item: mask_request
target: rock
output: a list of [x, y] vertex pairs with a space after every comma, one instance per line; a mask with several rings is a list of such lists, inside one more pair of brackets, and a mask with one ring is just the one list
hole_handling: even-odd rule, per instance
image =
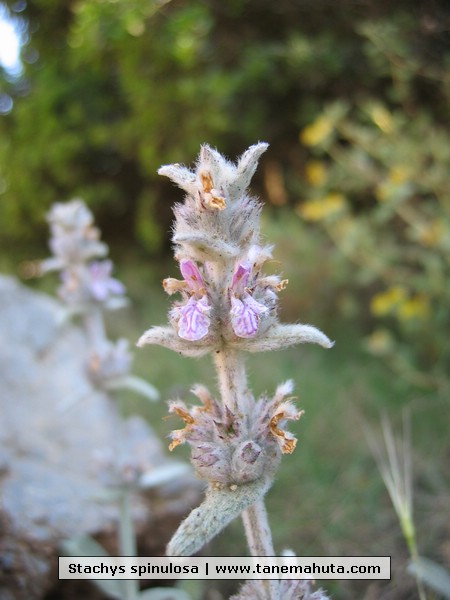
[[[165, 456], [162, 446], [149, 425], [138, 416], [124, 422], [119, 418], [113, 400], [94, 387], [86, 376], [86, 340], [82, 330], [73, 324], [60, 325], [61, 307], [54, 299], [27, 288], [12, 278], [0, 276], [0, 596], [1, 600], [39, 600], [57, 584], [57, 557], [62, 540], [87, 533], [107, 545], [111, 554], [119, 554], [116, 542], [118, 511], [114, 501], [105, 499], [105, 484], [113, 481], [118, 469], [130, 468], [129, 460], [139, 460], [146, 470], [174, 463]], [[138, 543], [143, 553], [163, 554], [165, 544], [181, 519], [199, 500], [199, 485], [190, 472], [146, 494], [136, 494], [133, 500], [133, 515], [139, 536]]]

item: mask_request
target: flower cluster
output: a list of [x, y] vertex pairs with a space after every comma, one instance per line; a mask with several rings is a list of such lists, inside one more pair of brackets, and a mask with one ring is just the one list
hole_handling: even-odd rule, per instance
[[246, 409], [242, 415], [234, 413], [220, 401], [212, 397], [205, 387], [198, 385], [191, 391], [201, 400], [202, 405], [188, 409], [182, 400], [171, 402], [169, 410], [183, 419], [186, 427], [172, 432], [171, 449], [184, 442], [188, 442], [192, 449], [191, 460], [198, 475], [216, 486], [236, 486], [256, 480], [269, 471], [274, 472], [279, 463], [282, 453], [292, 453], [296, 445], [296, 437], [282, 429], [286, 420], [298, 420], [303, 411], [297, 411], [290, 398], [285, 398], [293, 391], [293, 383], [289, 381], [278, 387], [273, 400], [263, 397], [256, 402], [249, 393], [240, 407]]
[[88, 340], [88, 349], [87, 372], [92, 382], [98, 387], [109, 390], [119, 388], [130, 388], [149, 399], [154, 400], [158, 397], [158, 392], [151, 384], [131, 375], [132, 357], [127, 340], [122, 339], [112, 342], [106, 336], [103, 317], [103, 310], [119, 308], [126, 305], [125, 288], [123, 284], [112, 276], [113, 264], [106, 257], [108, 253], [108, 246], [100, 241], [100, 232], [94, 225], [93, 215], [82, 200], [77, 199], [64, 203], [55, 203], [47, 216], [51, 231], [50, 246], [53, 256], [41, 262], [41, 272], [60, 271], [61, 283], [57, 293], [67, 308], [67, 315], [81, 315]]
[[188, 356], [197, 356], [219, 350], [224, 346], [252, 352], [277, 349], [301, 342], [313, 342], [329, 348], [332, 342], [317, 329], [308, 325], [280, 325], [277, 318], [278, 293], [288, 284], [277, 275], [263, 275], [263, 265], [272, 258], [272, 248], [261, 243], [259, 225], [260, 203], [245, 193], [256, 167], [258, 159], [268, 146], [262, 142], [249, 148], [234, 166], [215, 150], [206, 145], [202, 147], [196, 170], [192, 171], [178, 164], [160, 167], [159, 173], [169, 177], [188, 193], [184, 203], [175, 206], [175, 222], [173, 239], [175, 246], [175, 256], [179, 263], [183, 279], [168, 278], [163, 281], [164, 288], [169, 295], [180, 293], [181, 301], [175, 303], [168, 314], [171, 327], [153, 327], [142, 336], [137, 345], [160, 344]]
[[[198, 341], [210, 335], [210, 341], [219, 328], [231, 341], [234, 337], [243, 338], [252, 338], [260, 331], [275, 309], [277, 298], [276, 293], [286, 285], [287, 280], [281, 281], [278, 276], [261, 277], [255, 268], [257, 263], [249, 260], [237, 263], [224, 296], [220, 299], [215, 288], [211, 266], [205, 262], [203, 276], [196, 262], [189, 259], [182, 259], [179, 267], [184, 278], [183, 282], [173, 278], [164, 279], [164, 288], [170, 294], [177, 292], [182, 293], [183, 301], [173, 307], [170, 313], [170, 319], [180, 338], [190, 341]], [[211, 314], [216, 321], [222, 317], [221, 323], [211, 322]], [[254, 247], [253, 254], [257, 255], [257, 251]], [[264, 256], [270, 256], [266, 250]], [[212, 311], [215, 298], [214, 306], [216, 310]]]
[[41, 269], [44, 273], [51, 270], [60, 270], [62, 283], [58, 291], [60, 297], [74, 312], [83, 312], [94, 306], [105, 308], [118, 308], [124, 305], [124, 298], [125, 288], [121, 282], [111, 276], [113, 263], [109, 260], [99, 260], [107, 255], [108, 251], [107, 245], [100, 241], [100, 232], [93, 224], [93, 215], [81, 200], [77, 199], [67, 203], [55, 203], [48, 215], [51, 232], [50, 247], [54, 256], [42, 262]]

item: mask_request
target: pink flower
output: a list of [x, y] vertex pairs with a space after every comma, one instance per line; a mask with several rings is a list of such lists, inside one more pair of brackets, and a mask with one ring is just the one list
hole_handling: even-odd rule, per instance
[[110, 277], [112, 270], [112, 262], [108, 260], [92, 262], [88, 267], [90, 279], [88, 283], [88, 288], [90, 293], [94, 299], [100, 302], [104, 302], [112, 295], [121, 295], [125, 293], [125, 288], [121, 282], [114, 278]]
[[252, 337], [256, 334], [259, 324], [259, 320], [260, 316], [268, 311], [268, 308], [254, 299], [251, 294], [249, 289], [246, 287], [250, 276], [250, 267], [244, 264], [240, 264], [234, 274], [230, 290], [231, 294], [231, 312], [230, 310], [232, 328], [238, 337], [247, 338]]
[[208, 302], [204, 281], [199, 270], [194, 262], [190, 260], [182, 260], [180, 263], [180, 269], [184, 279], [183, 286], [178, 286], [181, 291], [188, 292], [191, 296], [185, 305], [174, 307], [171, 312], [171, 316], [178, 319], [178, 335], [183, 339], [194, 341], [200, 340], [208, 334], [210, 323], [209, 313], [211, 308]]

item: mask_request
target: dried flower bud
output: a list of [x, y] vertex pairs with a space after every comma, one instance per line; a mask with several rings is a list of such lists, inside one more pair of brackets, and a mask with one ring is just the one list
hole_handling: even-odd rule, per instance
[[252, 440], [244, 442], [237, 447], [232, 456], [231, 461], [231, 468], [230, 472], [231, 476], [235, 481], [244, 482], [249, 482], [258, 479], [262, 476], [265, 465], [265, 461], [264, 452], [260, 445]]

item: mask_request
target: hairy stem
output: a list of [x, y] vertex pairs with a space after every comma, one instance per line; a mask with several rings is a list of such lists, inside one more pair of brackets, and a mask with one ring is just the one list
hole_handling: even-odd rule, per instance
[[[273, 547], [271, 531], [268, 520], [267, 513], [263, 498], [242, 512], [242, 517], [250, 552], [254, 556], [275, 556], [275, 552]], [[272, 580], [262, 580], [260, 583], [264, 592], [265, 597], [269, 600], [279, 600], [279, 582]]]
[[215, 352], [214, 359], [218, 377], [219, 387], [224, 404], [234, 413], [238, 410], [241, 400], [245, 397], [247, 390], [247, 379], [243, 356], [239, 352], [225, 347]]
[[272, 540], [271, 532], [265, 507], [264, 500], [259, 500], [247, 509], [243, 511], [242, 516], [251, 554], [254, 556], [275, 556]]
[[[215, 353], [215, 364], [218, 376], [219, 386], [223, 402], [233, 413], [238, 412], [247, 394], [247, 377], [242, 353], [227, 348], [223, 348]], [[275, 556], [270, 528], [264, 501], [262, 498], [241, 513], [250, 551], [253, 556]], [[266, 600], [279, 600], [278, 581], [265, 580], [260, 582]]]

